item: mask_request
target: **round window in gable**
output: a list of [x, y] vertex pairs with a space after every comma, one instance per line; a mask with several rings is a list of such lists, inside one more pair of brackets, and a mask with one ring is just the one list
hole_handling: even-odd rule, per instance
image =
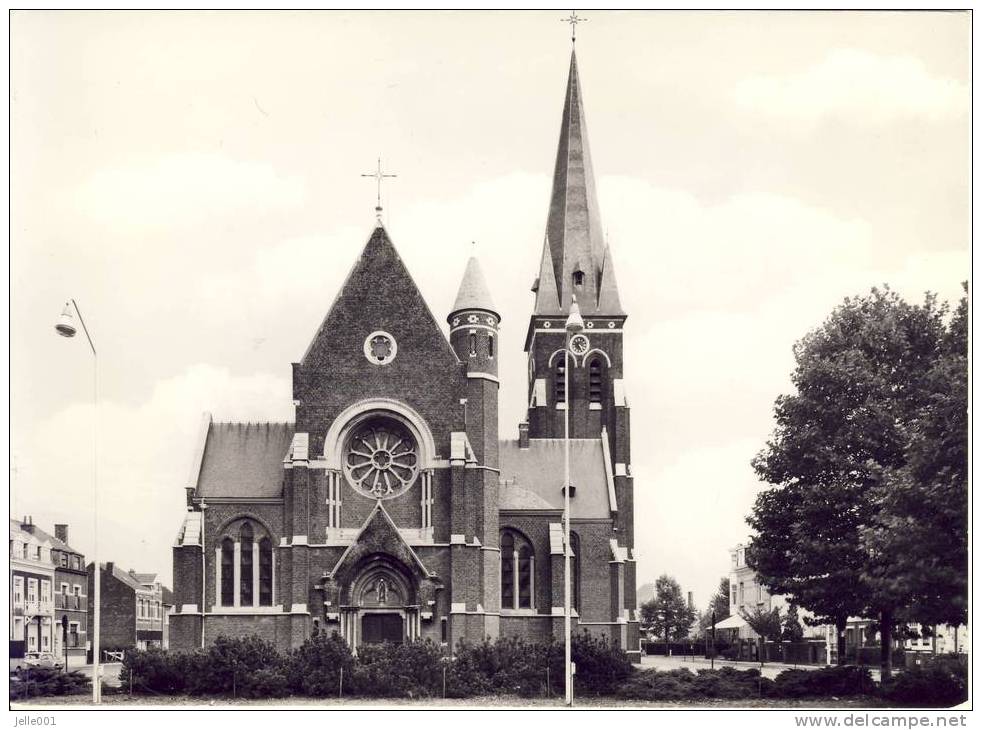
[[364, 353], [366, 358], [372, 363], [378, 365], [385, 365], [391, 363], [397, 355], [397, 345], [395, 339], [389, 333], [382, 331], [377, 331], [370, 334], [366, 339], [364, 345]]

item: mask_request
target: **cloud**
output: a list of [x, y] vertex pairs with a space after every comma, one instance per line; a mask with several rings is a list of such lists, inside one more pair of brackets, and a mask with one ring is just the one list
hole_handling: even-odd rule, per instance
[[968, 113], [970, 96], [968, 86], [953, 79], [931, 75], [921, 60], [910, 56], [880, 56], [863, 50], [835, 49], [819, 62], [795, 75], [776, 76], [758, 75], [740, 80], [732, 91], [734, 101], [746, 110], [802, 122], [817, 121], [826, 117], [841, 117], [860, 124], [882, 124], [905, 118], [923, 119], [932, 122], [961, 117]]
[[77, 189], [74, 203], [79, 211], [106, 225], [134, 228], [187, 227], [242, 211], [265, 211], [297, 208], [305, 202], [306, 194], [304, 182], [296, 177], [284, 178], [269, 164], [238, 160], [214, 153], [183, 153], [157, 159], [141, 165], [100, 169]]
[[[263, 374], [235, 376], [225, 369], [198, 363], [177, 376], [158, 382], [147, 400], [132, 406], [110, 401], [100, 404], [98, 482], [100, 514], [100, 560], [115, 560], [137, 570], [159, 572], [167, 585], [171, 583], [170, 547], [182, 520], [185, 485], [203, 411], [211, 410], [216, 420], [289, 420], [293, 418], [288, 380]], [[69, 406], [38, 425], [18, 458], [18, 482], [12, 489], [15, 498], [14, 515], [33, 514], [42, 528], [51, 531], [54, 522], [69, 523], [71, 543], [91, 556], [93, 541], [93, 407], [88, 404]]]

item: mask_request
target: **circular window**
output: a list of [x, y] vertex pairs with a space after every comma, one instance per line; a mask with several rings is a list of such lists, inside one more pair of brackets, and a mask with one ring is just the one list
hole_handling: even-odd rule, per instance
[[346, 444], [343, 464], [347, 479], [356, 490], [368, 496], [379, 499], [391, 498], [403, 493], [412, 485], [419, 471], [419, 457], [416, 442], [406, 427], [397, 421], [385, 418], [372, 420], [355, 427]]
[[370, 334], [366, 339], [364, 345], [364, 353], [366, 358], [375, 365], [385, 365], [393, 361], [397, 353], [397, 347], [395, 339], [389, 333], [382, 331], [377, 331]]

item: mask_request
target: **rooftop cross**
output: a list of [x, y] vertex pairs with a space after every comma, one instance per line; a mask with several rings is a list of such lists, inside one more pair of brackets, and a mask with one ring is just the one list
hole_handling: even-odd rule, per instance
[[572, 41], [574, 44], [576, 39], [575, 32], [575, 28], [578, 23], [584, 22], [588, 19], [577, 16], [575, 10], [573, 10], [568, 18], [561, 19], [562, 22], [566, 22], [570, 24], [572, 33]]
[[383, 179], [388, 178], [394, 178], [398, 175], [384, 173], [382, 169], [380, 156], [377, 161], [377, 167], [375, 172], [361, 175], [363, 177], [375, 178], [377, 185], [377, 204], [375, 209], [378, 222], [381, 223], [381, 215], [382, 211], [381, 202], [381, 187]]

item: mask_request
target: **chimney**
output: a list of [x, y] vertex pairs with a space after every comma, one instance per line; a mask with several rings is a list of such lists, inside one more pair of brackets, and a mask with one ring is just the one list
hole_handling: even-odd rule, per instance
[[68, 524], [54, 524], [55, 532], [55, 537], [59, 540], [66, 543], [68, 542]]
[[103, 564], [103, 570], [107, 573], [112, 574], [114, 566], [114, 562], [108, 561]]
[[519, 424], [519, 445], [521, 449], [529, 449], [529, 423], [526, 421]]
[[33, 534], [34, 527], [33, 522], [31, 516], [25, 516], [22, 522], [21, 526], [22, 530], [27, 532]]

